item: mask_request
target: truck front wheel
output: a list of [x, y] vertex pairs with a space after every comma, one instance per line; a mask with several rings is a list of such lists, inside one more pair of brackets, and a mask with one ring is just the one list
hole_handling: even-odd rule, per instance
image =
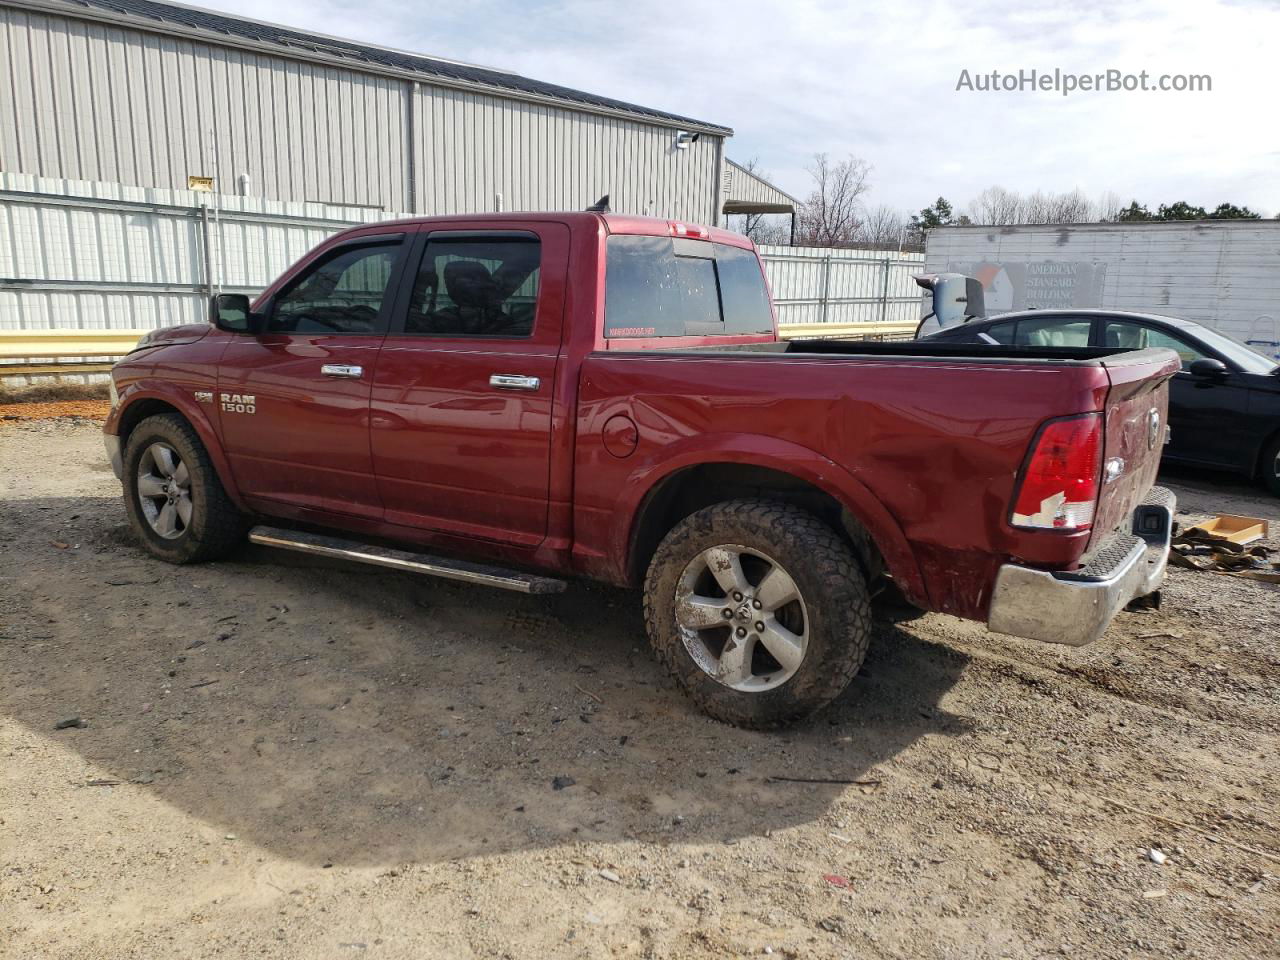
[[770, 500], [737, 500], [717, 504], [692, 514], [673, 528], [656, 550], [645, 581], [644, 606], [647, 630], [656, 653], [677, 681], [706, 713], [725, 722], [749, 728], [775, 728], [811, 715], [838, 696], [853, 678], [865, 657], [870, 635], [870, 607], [866, 579], [851, 549], [833, 530], [805, 510]]
[[242, 542], [246, 527], [245, 519], [228, 497], [195, 430], [179, 414], [161, 414], [144, 419], [130, 433], [123, 457], [123, 480], [126, 509], [134, 531], [150, 553], [167, 562], [181, 564], [221, 558]]

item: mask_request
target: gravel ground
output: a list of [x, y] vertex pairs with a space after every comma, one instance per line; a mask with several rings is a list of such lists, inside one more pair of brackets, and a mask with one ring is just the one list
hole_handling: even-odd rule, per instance
[[[1280, 588], [1224, 576], [1173, 570], [1159, 611], [1122, 614], [1104, 639], [1079, 651], [1002, 638], [949, 616], [880, 617], [867, 664], [844, 697], [811, 724], [773, 735], [739, 731], [705, 719], [665, 680], [646, 649], [636, 595], [583, 584], [554, 599], [533, 598], [248, 548], [230, 562], [180, 569], [151, 560], [133, 542], [92, 421], [0, 422], [0, 955], [7, 957], [726, 957], [1280, 957]], [[1224, 509], [1269, 517], [1280, 531], [1280, 502], [1250, 487], [1196, 474], [1170, 477], [1188, 517]]]

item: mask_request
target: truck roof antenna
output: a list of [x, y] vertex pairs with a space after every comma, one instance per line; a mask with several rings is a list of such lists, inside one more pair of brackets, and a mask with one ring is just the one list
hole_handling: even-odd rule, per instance
[[610, 203], [610, 194], [605, 194], [592, 205], [587, 208], [587, 212], [607, 213], [611, 212]]

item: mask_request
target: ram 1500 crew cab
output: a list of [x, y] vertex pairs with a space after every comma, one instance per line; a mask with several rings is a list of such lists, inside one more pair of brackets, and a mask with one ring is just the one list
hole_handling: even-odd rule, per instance
[[1099, 637], [1119, 608], [1162, 583], [1174, 498], [1153, 485], [1164, 432], [1167, 382], [1179, 365], [1172, 351], [779, 340], [766, 282], [751, 241], [721, 230], [647, 218], [569, 212], [429, 218], [366, 225], [328, 238], [251, 303], [243, 296], [214, 297], [211, 322], [155, 331], [114, 368], [106, 444], [138, 539], [158, 558], [181, 564], [224, 556], [244, 540], [532, 592], [560, 590], [571, 577], [641, 588], [648, 635], [663, 664], [707, 712], [735, 724], [772, 727], [810, 714], [841, 693], [863, 661], [870, 630], [869, 597], [887, 580], [918, 607], [986, 622], [994, 632], [1077, 645]]

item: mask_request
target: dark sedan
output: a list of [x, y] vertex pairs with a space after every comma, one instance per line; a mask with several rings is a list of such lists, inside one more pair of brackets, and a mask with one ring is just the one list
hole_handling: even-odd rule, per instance
[[1280, 497], [1280, 367], [1273, 361], [1232, 338], [1194, 322], [1165, 316], [1111, 311], [1078, 309], [1020, 311], [952, 326], [930, 334], [925, 339], [957, 342], [1044, 346], [1169, 347], [1182, 357], [1182, 369], [1171, 381], [1169, 408], [1170, 440], [1165, 452], [1165, 460], [1230, 471], [1263, 480], [1273, 493]]

